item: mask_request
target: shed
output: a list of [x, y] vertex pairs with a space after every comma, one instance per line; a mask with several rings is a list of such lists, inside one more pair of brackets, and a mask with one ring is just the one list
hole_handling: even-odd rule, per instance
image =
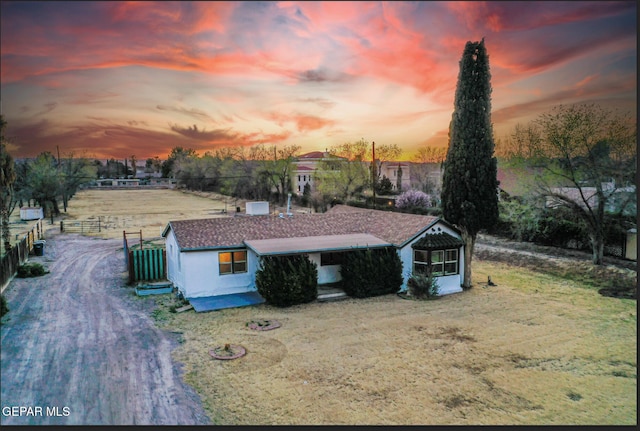
[[37, 220], [43, 218], [43, 209], [40, 207], [20, 207], [20, 216], [21, 220]]
[[627, 231], [625, 246], [625, 258], [631, 260], [637, 261], [637, 229], [634, 228]]

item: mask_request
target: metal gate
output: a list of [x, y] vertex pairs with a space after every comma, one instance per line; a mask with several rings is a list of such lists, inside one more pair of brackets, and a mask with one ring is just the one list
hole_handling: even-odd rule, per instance
[[140, 250], [129, 250], [128, 257], [129, 281], [131, 283], [142, 280], [162, 280], [166, 279], [166, 251], [163, 249], [144, 249]]

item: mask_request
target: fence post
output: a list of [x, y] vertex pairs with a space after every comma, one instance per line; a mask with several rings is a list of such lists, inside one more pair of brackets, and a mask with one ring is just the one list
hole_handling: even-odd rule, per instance
[[125, 265], [128, 269], [129, 256], [128, 249], [128, 244], [126, 236], [126, 231], [123, 230], [123, 245], [125, 261]]

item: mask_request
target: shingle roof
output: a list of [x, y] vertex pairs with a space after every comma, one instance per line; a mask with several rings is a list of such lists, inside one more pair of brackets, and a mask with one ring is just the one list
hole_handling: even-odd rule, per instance
[[412, 248], [420, 250], [427, 250], [451, 248], [456, 248], [465, 244], [463, 241], [444, 232], [440, 233], [426, 235], [412, 245]]
[[164, 237], [172, 229], [181, 250], [229, 247], [243, 247], [243, 240], [257, 240], [281, 238], [297, 238], [330, 235], [342, 235], [358, 233], [367, 233], [397, 246], [403, 245], [437, 221], [438, 217], [371, 210], [337, 205], [327, 212], [320, 214], [298, 214], [294, 216], [281, 218], [273, 215], [251, 216], [171, 221], [162, 233]]

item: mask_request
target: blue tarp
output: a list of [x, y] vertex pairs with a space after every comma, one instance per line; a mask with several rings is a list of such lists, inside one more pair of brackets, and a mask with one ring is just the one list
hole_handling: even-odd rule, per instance
[[233, 308], [264, 303], [265, 301], [258, 292], [247, 292], [245, 293], [241, 293], [206, 297], [188, 298], [189, 302], [194, 308], [196, 312], [205, 312], [228, 308]]

